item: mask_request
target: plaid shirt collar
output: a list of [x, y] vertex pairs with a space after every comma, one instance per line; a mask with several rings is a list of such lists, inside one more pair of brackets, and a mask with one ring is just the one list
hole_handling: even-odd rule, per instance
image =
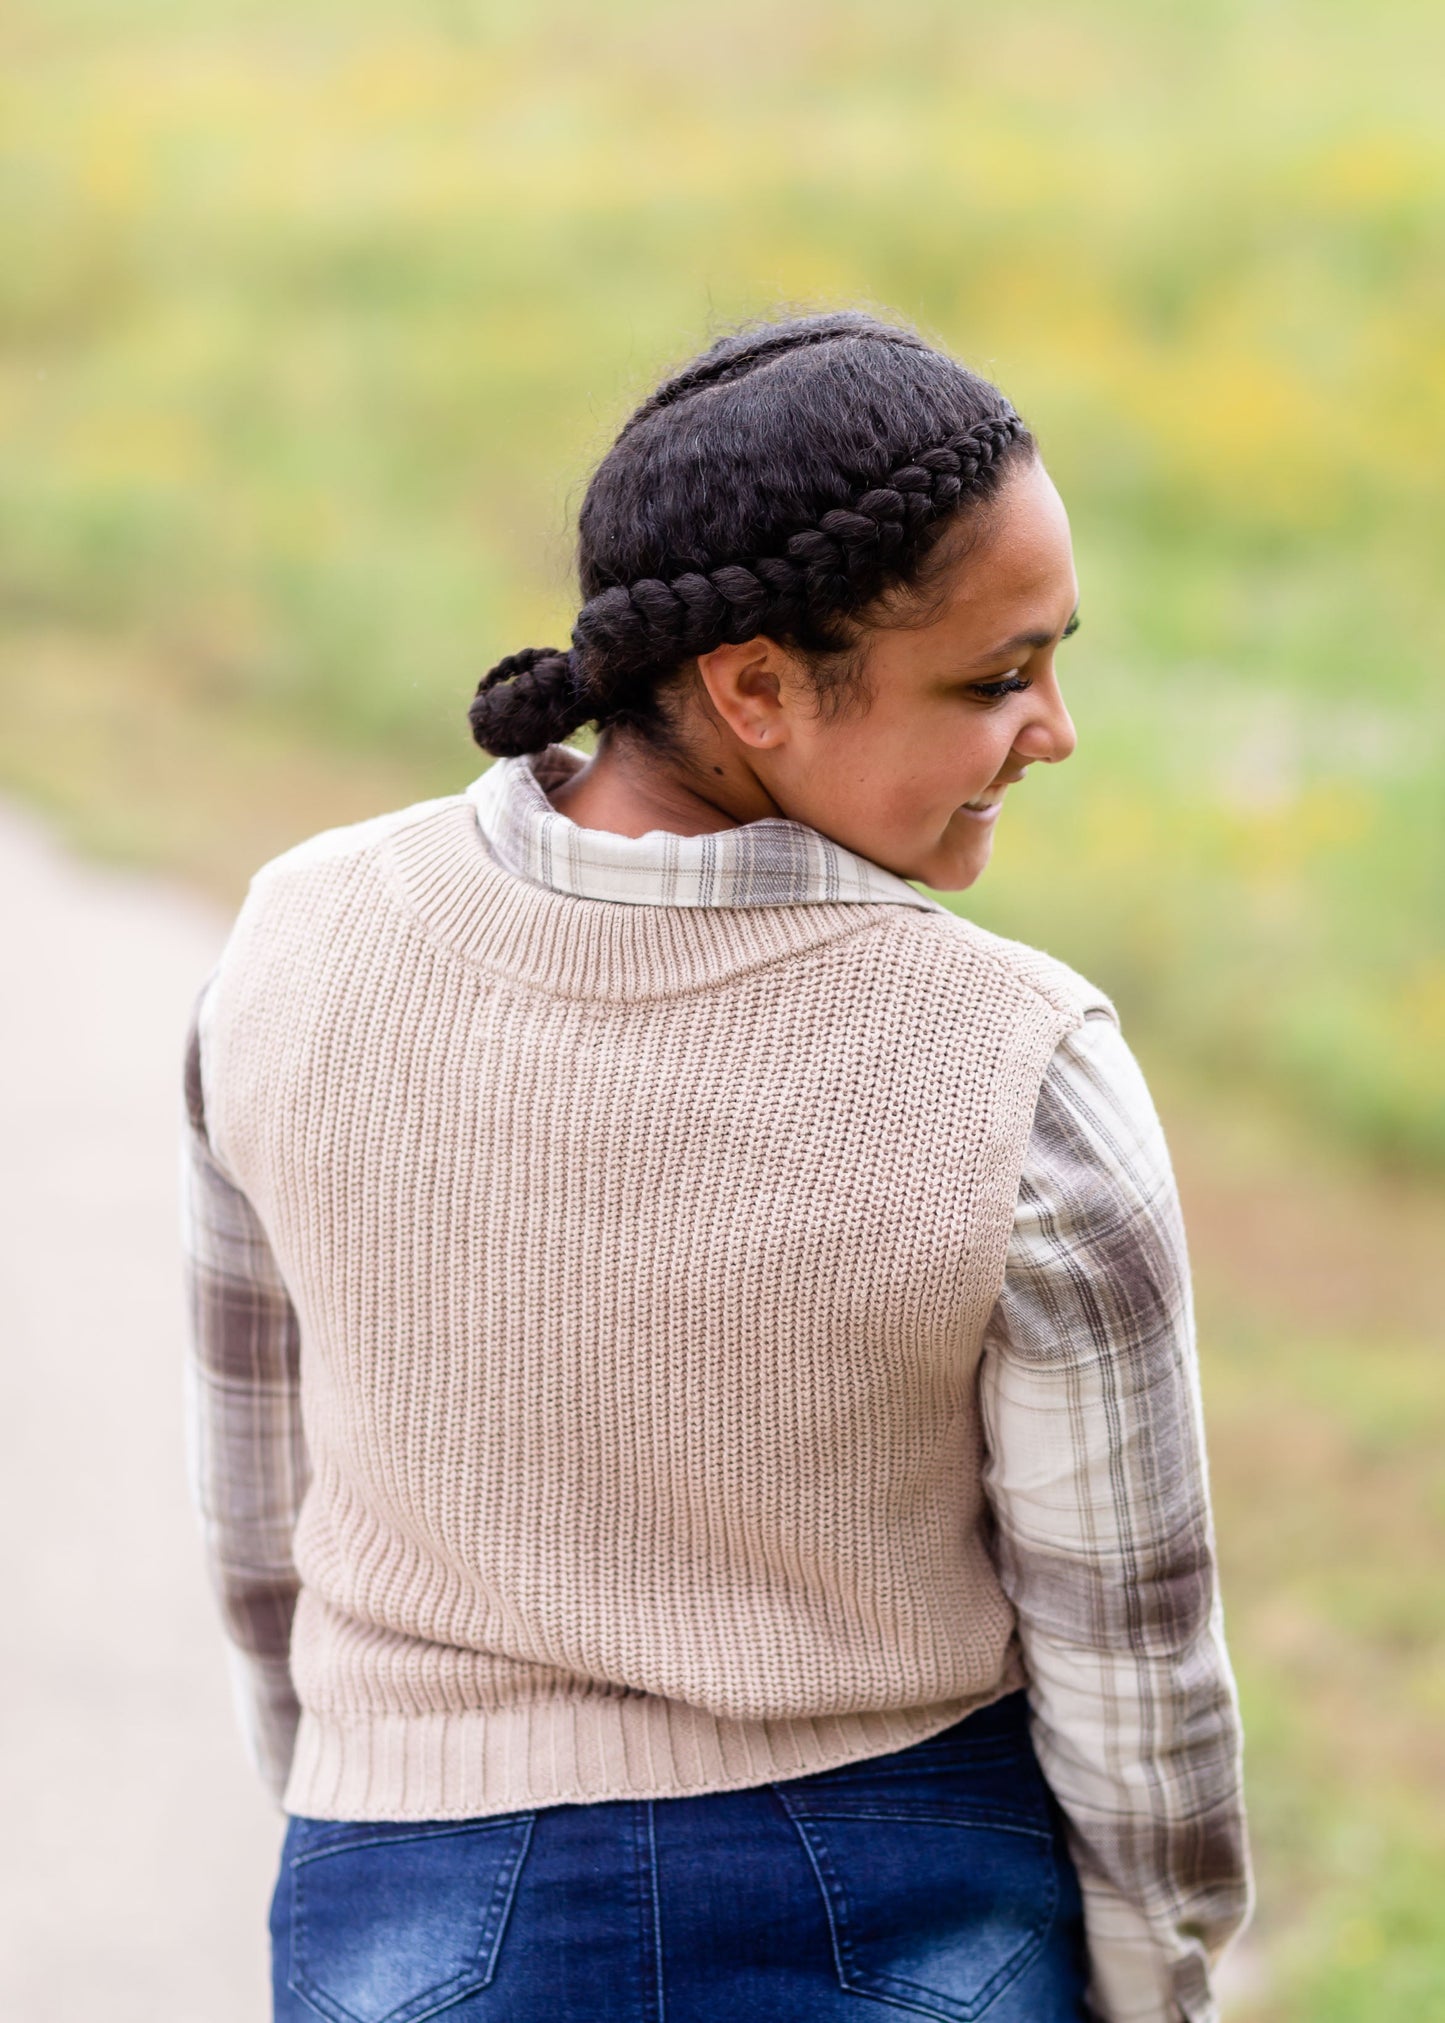
[[689, 837], [655, 829], [636, 839], [582, 827], [551, 806], [547, 793], [587, 762], [581, 751], [555, 743], [536, 755], [498, 760], [466, 790], [488, 846], [502, 867], [539, 885], [584, 898], [648, 905], [748, 907], [826, 903], [892, 903], [940, 913], [948, 910], [904, 880], [800, 822], [768, 817], [726, 830]]

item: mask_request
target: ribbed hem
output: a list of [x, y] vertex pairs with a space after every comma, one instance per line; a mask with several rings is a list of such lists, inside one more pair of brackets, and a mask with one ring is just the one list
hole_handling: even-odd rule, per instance
[[938, 1733], [1022, 1683], [1012, 1665], [1002, 1679], [977, 1697], [901, 1711], [748, 1723], [717, 1718], [697, 1709], [645, 1696], [546, 1702], [493, 1712], [375, 1716], [354, 1724], [303, 1712], [283, 1804], [288, 1813], [329, 1820], [430, 1820], [466, 1818], [573, 1803], [677, 1797], [739, 1789], [802, 1776], [903, 1748]]

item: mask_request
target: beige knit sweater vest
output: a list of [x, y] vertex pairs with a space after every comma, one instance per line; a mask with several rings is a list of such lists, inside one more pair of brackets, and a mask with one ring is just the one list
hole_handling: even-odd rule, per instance
[[290, 1657], [302, 1714], [286, 1809], [340, 1820], [462, 1817], [567, 1801], [672, 1795], [766, 1783], [909, 1745], [1021, 1683], [1013, 1618], [987, 1553], [976, 1379], [982, 1336], [998, 1293], [1036, 1095], [1055, 1044], [1103, 997], [1063, 964], [948, 915], [889, 904], [676, 908], [585, 900], [530, 884], [493, 862], [466, 799], [448, 798], [312, 840], [257, 876], [211, 990], [202, 1037], [211, 1142], [260, 1214], [301, 1321], [303, 1415], [313, 1471], [294, 1542], [300, 1585]]

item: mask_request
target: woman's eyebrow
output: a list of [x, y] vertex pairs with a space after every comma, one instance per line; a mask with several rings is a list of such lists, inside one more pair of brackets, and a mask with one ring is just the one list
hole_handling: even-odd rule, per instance
[[[1034, 630], [1018, 634], [969, 661], [967, 665], [982, 665], [992, 661], [1003, 655], [1025, 647], [1032, 649], [1041, 648], [1050, 644], [1055, 636], [1052, 631]], [[1077, 606], [1060, 637], [1064, 637], [1077, 628], [1079, 620], [1079, 611]]]

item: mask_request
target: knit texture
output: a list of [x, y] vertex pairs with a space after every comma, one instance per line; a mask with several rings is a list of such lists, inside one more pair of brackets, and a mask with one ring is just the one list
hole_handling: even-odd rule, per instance
[[894, 904], [672, 908], [586, 900], [519, 880], [490, 858], [470, 803], [460, 795], [312, 840], [257, 875], [207, 999], [204, 1098], [212, 1145], [256, 1208], [300, 1319], [302, 1406], [313, 1472], [293, 1544], [300, 1579], [290, 1663], [302, 1713], [285, 1807], [317, 1818], [459, 1818], [569, 1800], [661, 1796], [750, 1785], [904, 1747], [1022, 1683], [1014, 1618], [988, 1555], [976, 1375], [983, 1335], [1001, 1289], [1025, 1148], [1043, 1075], [1061, 1037], [1109, 1001], [1062, 963], [947, 914]]

